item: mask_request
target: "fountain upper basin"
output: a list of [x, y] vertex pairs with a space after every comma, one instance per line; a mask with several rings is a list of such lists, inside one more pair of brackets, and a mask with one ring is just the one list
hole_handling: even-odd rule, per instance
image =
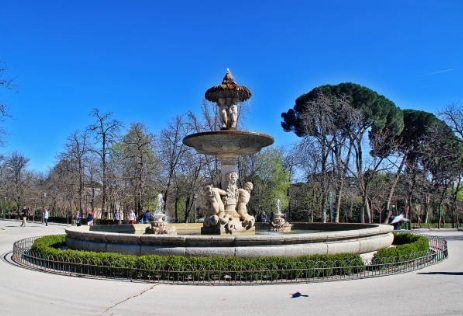
[[212, 131], [193, 134], [189, 135], [184, 138], [183, 143], [188, 146], [193, 147], [200, 153], [210, 155], [214, 155], [218, 156], [223, 155], [249, 155], [259, 152], [262, 148], [270, 145], [274, 143], [274, 139], [272, 136], [262, 133], [249, 131], [233, 130], [221, 130], [219, 131]]

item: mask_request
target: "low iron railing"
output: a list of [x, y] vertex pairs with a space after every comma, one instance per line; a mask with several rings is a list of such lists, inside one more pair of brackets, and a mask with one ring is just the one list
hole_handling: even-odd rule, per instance
[[187, 265], [181, 267], [173, 266], [162, 269], [151, 268], [148, 264], [124, 267], [103, 264], [100, 259], [69, 259], [65, 256], [53, 255], [43, 255], [31, 250], [33, 243], [39, 237], [25, 238], [14, 243], [12, 257], [15, 262], [26, 267], [47, 272], [90, 277], [123, 279], [144, 282], [179, 284], [235, 285], [310, 282], [320, 282], [378, 277], [388, 275], [413, 271], [438, 263], [448, 257], [447, 242], [443, 237], [424, 236], [429, 239], [430, 250], [399, 257], [376, 259], [365, 261], [362, 266], [358, 262], [338, 261], [316, 261], [308, 262], [306, 268], [298, 268], [295, 263], [277, 267], [270, 264], [244, 270], [238, 269], [234, 270], [216, 265], [212, 266], [206, 264], [194, 267]]

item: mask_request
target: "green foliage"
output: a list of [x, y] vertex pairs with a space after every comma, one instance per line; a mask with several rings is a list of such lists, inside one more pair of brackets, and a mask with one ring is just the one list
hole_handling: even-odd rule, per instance
[[[296, 101], [295, 107], [282, 115], [283, 120], [282, 126], [285, 131], [293, 131], [298, 137], [306, 136], [304, 127], [303, 116], [307, 102], [316, 99], [318, 93], [320, 92], [334, 100], [343, 96], [347, 96], [353, 107], [357, 109], [362, 109], [364, 116], [364, 127], [372, 127], [372, 132], [375, 133], [386, 128], [396, 135], [402, 131], [403, 127], [403, 118], [401, 110], [395, 106], [393, 102], [372, 90], [354, 83], [342, 83], [337, 85], [326, 85], [315, 88], [308, 93], [300, 96]], [[338, 127], [342, 128], [343, 122], [337, 122]]]
[[393, 244], [397, 247], [393, 247], [381, 249], [374, 255], [373, 262], [376, 263], [388, 263], [402, 261], [405, 259], [411, 259], [416, 258], [424, 252], [429, 250], [429, 241], [426, 237], [412, 234], [408, 233], [394, 233], [394, 240]]
[[375, 148], [375, 154], [379, 156], [387, 155], [392, 149], [400, 153], [407, 155], [407, 159], [409, 163], [415, 161], [419, 156], [421, 152], [420, 147], [426, 139], [431, 128], [440, 121], [434, 114], [423, 111], [407, 109], [402, 111], [403, 113], [403, 120], [404, 126], [402, 132], [398, 135], [389, 132], [387, 129], [383, 131], [387, 139], [379, 148]]
[[[171, 256], [132, 256], [113, 253], [101, 253], [71, 250], [64, 250], [58, 249], [65, 245], [65, 235], [44, 236], [36, 240], [32, 247], [33, 251], [45, 257], [50, 256], [59, 256], [69, 262], [76, 262], [87, 263], [91, 265], [108, 266], [112, 268], [107, 272], [112, 276], [119, 276], [146, 279], [152, 279], [187, 280], [193, 278], [197, 280], [220, 280], [224, 279], [241, 280], [254, 280], [307, 278], [337, 275], [344, 275], [361, 272], [366, 269], [360, 256], [355, 254], [320, 255], [302, 256], [294, 258], [284, 257], [262, 257], [250, 258], [224, 257], [193, 257]], [[76, 269], [75, 265], [71, 265]]]
[[286, 209], [289, 203], [289, 199], [287, 195], [288, 189], [290, 185], [289, 177], [289, 173], [283, 165], [283, 155], [275, 148], [271, 147], [266, 149], [259, 154], [257, 158], [256, 169], [255, 175], [251, 179], [254, 185], [254, 189], [249, 207], [251, 209], [257, 209], [261, 211], [272, 212], [276, 212], [276, 207], [277, 199], [280, 199], [281, 207], [282, 210]]
[[34, 251], [41, 253], [57, 254], [58, 252], [57, 248], [61, 247], [65, 245], [65, 239], [66, 235], [50, 235], [38, 239], [34, 241], [34, 243], [31, 249]]
[[421, 156], [421, 163], [432, 175], [432, 181], [434, 185], [446, 185], [448, 181], [456, 176], [462, 169], [462, 162], [461, 157], [463, 154], [463, 149], [461, 141], [456, 136], [448, 125], [444, 121], [439, 121], [429, 133], [428, 138], [425, 144], [420, 147], [425, 154]]

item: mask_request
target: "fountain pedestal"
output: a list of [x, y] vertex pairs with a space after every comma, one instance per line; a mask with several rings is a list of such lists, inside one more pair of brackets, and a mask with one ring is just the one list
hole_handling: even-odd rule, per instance
[[269, 230], [275, 232], [290, 232], [292, 228], [292, 225], [287, 222], [286, 221], [283, 217], [284, 215], [280, 213], [276, 213], [278, 214], [275, 214], [273, 219], [269, 224]]
[[243, 227], [239, 218], [229, 222], [233, 227], [232, 229], [227, 228], [226, 224], [221, 225], [209, 226], [210, 227], [203, 226], [201, 229], [201, 234], [204, 235], [214, 235], [247, 234], [255, 234], [255, 227], [247, 228]]
[[176, 229], [174, 226], [170, 226], [165, 220], [166, 220], [166, 218], [165, 214], [153, 214], [154, 220], [155, 221], [151, 222], [151, 227], [147, 227], [145, 231], [146, 234], [152, 234], [159, 235], [164, 234], [173, 235], [177, 235]]
[[241, 232], [253, 232], [255, 219], [247, 213], [246, 205], [249, 201], [252, 183], [249, 184], [247, 189], [238, 189], [237, 184], [238, 176], [236, 172], [237, 157], [258, 153], [262, 148], [273, 144], [274, 140], [271, 136], [261, 133], [236, 130], [238, 117], [237, 104], [250, 98], [252, 93], [245, 87], [236, 84], [228, 69], [221, 85], [214, 86], [207, 91], [205, 96], [208, 101], [215, 102], [219, 108], [220, 118], [222, 125], [222, 130], [198, 133], [186, 136], [183, 141], [185, 145], [195, 148], [198, 153], [217, 156], [221, 163], [221, 188], [214, 188], [210, 185], [205, 187], [205, 195], [208, 202], [208, 209], [201, 234], [231, 234]]

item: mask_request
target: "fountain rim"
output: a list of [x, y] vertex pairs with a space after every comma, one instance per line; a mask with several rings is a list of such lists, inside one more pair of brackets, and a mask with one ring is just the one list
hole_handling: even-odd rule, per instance
[[[92, 231], [84, 226], [66, 228], [65, 230], [69, 237], [102, 242], [120, 242], [124, 240], [129, 243], [149, 245], [202, 245], [210, 247], [224, 246], [257, 245], [274, 245], [297, 244], [311, 242], [326, 242], [340, 240], [347, 240], [353, 238], [364, 238], [379, 235], [390, 234], [393, 230], [393, 226], [381, 224], [350, 224], [352, 225], [341, 224], [342, 227], [351, 226], [351, 230], [328, 230], [321, 232], [293, 234], [244, 235], [172, 235], [139, 235], [106, 231]], [[329, 227], [337, 224], [331, 224], [327, 223], [323, 225]], [[310, 228], [310, 223], [305, 223]], [[314, 226], [319, 228], [319, 225]]]
[[[66, 244], [70, 249], [103, 252], [114, 252], [126, 255], [196, 256], [203, 257], [215, 256], [236, 257], [280, 256], [289, 257], [295, 257], [303, 255], [348, 253], [366, 253], [390, 246], [394, 238], [392, 232], [393, 226], [377, 224], [371, 225], [359, 224], [357, 226], [337, 225], [338, 229], [352, 228], [349, 230], [342, 230], [290, 235], [282, 234], [256, 235], [199, 235], [195, 236], [189, 235], [140, 235], [116, 233], [88, 231], [89, 227], [67, 228]], [[316, 229], [321, 226], [299, 223], [304, 224], [311, 229]], [[325, 226], [334, 229], [331, 223]], [[133, 225], [123, 225], [128, 227]]]
[[188, 135], [183, 139], [183, 143], [187, 145], [189, 145], [185, 142], [190, 139], [191, 139], [204, 136], [223, 135], [229, 135], [250, 136], [256, 136], [263, 139], [267, 139], [271, 142], [265, 146], [269, 146], [273, 144], [274, 142], [274, 138], [270, 135], [264, 133], [251, 131], [235, 130], [218, 130], [216, 131], [209, 131], [196, 133]]

